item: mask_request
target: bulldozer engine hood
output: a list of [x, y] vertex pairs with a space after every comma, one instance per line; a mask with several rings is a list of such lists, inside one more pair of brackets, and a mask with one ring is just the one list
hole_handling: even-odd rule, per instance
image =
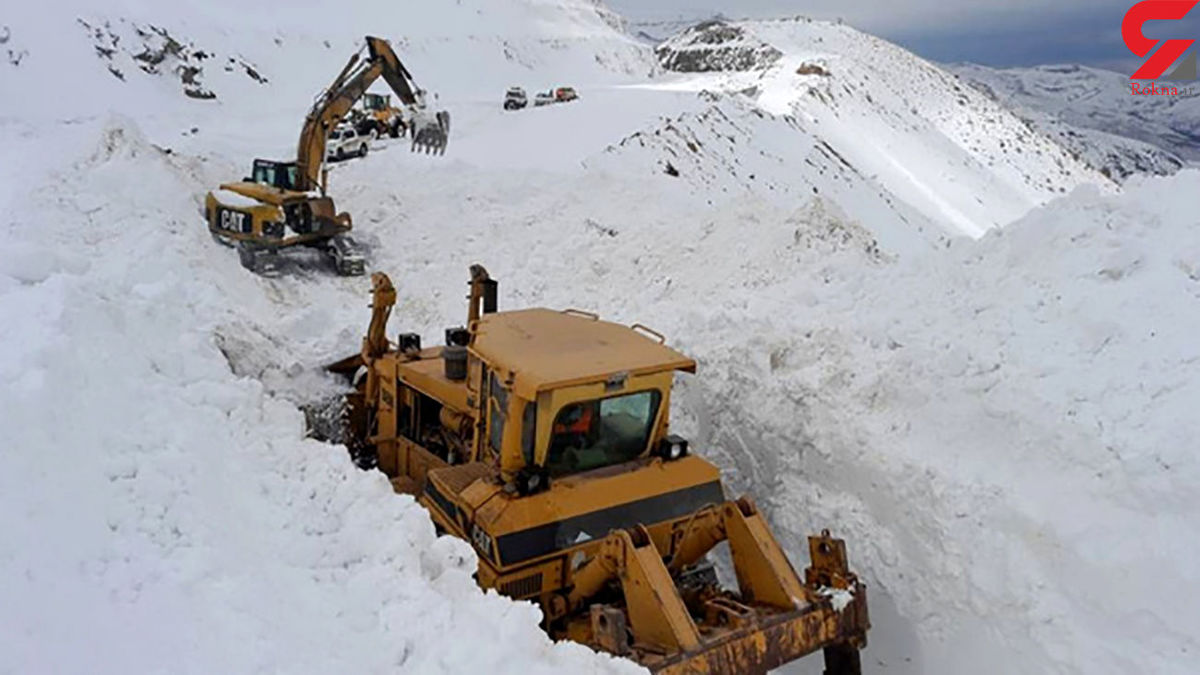
[[665, 344], [665, 338], [639, 325], [631, 327], [601, 320], [595, 315], [574, 310], [558, 311], [537, 308], [485, 314], [476, 324], [471, 348], [492, 367], [512, 372], [514, 376], [513, 390], [527, 400], [534, 400], [539, 392], [580, 384], [600, 382], [615, 374], [636, 375], [672, 371], [695, 372], [695, 361]]
[[476, 524], [496, 542], [492, 563], [507, 567], [603, 539], [612, 530], [659, 523], [686, 517], [702, 507], [723, 502], [724, 496], [718, 469], [702, 458], [690, 456], [670, 462], [650, 458], [558, 479], [545, 492], [523, 497], [507, 494], [498, 484], [484, 480], [474, 482], [453, 499], [451, 474], [457, 467], [430, 472], [426, 493], [434, 504], [468, 533]]

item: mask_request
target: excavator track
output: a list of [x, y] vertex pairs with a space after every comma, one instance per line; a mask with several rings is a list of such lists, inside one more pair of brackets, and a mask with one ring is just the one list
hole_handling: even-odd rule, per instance
[[333, 262], [337, 273], [341, 276], [361, 276], [365, 274], [365, 258], [359, 245], [350, 237], [343, 235], [337, 235], [330, 239], [325, 249]]

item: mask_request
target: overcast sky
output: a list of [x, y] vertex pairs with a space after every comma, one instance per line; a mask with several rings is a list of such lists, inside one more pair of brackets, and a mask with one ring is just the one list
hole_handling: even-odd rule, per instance
[[[1137, 0], [813, 0], [805, 2], [793, 0], [607, 0], [607, 4], [634, 21], [687, 17], [705, 18], [719, 12], [731, 18], [805, 15], [824, 19], [840, 18], [858, 28], [896, 42], [929, 59], [942, 62], [968, 61], [997, 66], [1033, 65], [1045, 63], [1079, 63], [1132, 72], [1141, 61], [1128, 52], [1120, 36], [1121, 18]], [[1146, 36], [1154, 38], [1200, 38], [1200, 6], [1184, 21], [1146, 24]]]

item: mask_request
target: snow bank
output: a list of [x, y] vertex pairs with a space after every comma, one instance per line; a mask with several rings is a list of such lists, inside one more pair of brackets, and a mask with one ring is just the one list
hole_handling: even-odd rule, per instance
[[1191, 562], [1197, 554], [1200, 471], [1194, 452], [1200, 428], [1190, 411], [1200, 397], [1195, 311], [1199, 241], [1189, 203], [1200, 182], [1194, 170], [1174, 179], [1140, 182], [1121, 200], [1083, 190], [973, 244], [956, 243], [949, 251], [864, 272], [861, 263], [830, 263], [822, 283], [787, 283], [755, 289], [752, 309], [722, 307], [676, 328], [697, 336], [702, 375], [688, 404], [699, 446], [713, 449], [744, 490], [769, 490], [773, 523], [789, 535], [792, 552], [802, 550], [801, 534], [829, 526], [848, 537], [855, 566], [869, 570], [876, 621], [871, 660], [895, 672], [1187, 673], [1194, 670], [1200, 612], [1192, 603], [1165, 600], [1200, 593], [1200, 578]]
[[96, 151], [79, 159], [8, 212], [0, 263], [0, 401], [7, 441], [0, 459], [0, 542], [0, 672], [83, 672], [96, 668], [134, 672], [396, 672], [458, 672], [480, 668], [509, 672], [604, 672], [634, 669], [571, 644], [553, 645], [538, 628], [538, 609], [479, 591], [471, 577], [476, 562], [467, 544], [436, 536], [425, 512], [409, 498], [394, 496], [384, 476], [358, 471], [337, 448], [304, 439], [303, 417], [292, 404], [269, 396], [260, 382], [234, 374], [214, 335], [221, 323], [274, 322], [270, 282], [244, 273], [230, 252], [210, 242], [187, 195], [198, 192], [193, 166], [152, 148], [126, 119], [104, 128]]

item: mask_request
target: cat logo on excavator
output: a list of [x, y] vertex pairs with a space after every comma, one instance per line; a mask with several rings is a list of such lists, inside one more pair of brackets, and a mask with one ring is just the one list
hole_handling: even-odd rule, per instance
[[[416, 496], [440, 529], [470, 542], [478, 555], [477, 582], [509, 596], [540, 603], [549, 635], [629, 658], [658, 673], [761, 673], [816, 651], [824, 651], [827, 675], [858, 675], [869, 623], [865, 585], [849, 570], [844, 543], [826, 532], [808, 539], [811, 564], [800, 577], [750, 498], [727, 499], [717, 467], [690, 451], [687, 440], [668, 432], [671, 389], [677, 371], [695, 372], [695, 361], [667, 346], [663, 337], [642, 325], [622, 326], [583, 312], [540, 309], [497, 312], [497, 284], [481, 266], [473, 266], [466, 326], [447, 330], [445, 347], [422, 348], [418, 334], [401, 333], [393, 346], [384, 332], [397, 293], [385, 274], [373, 275], [373, 314], [360, 351], [328, 367], [353, 379], [355, 389], [347, 397], [345, 438], [360, 466], [376, 466], [391, 478], [395, 490]], [[721, 543], [727, 543], [738, 588], [721, 588], [708, 554]]]

